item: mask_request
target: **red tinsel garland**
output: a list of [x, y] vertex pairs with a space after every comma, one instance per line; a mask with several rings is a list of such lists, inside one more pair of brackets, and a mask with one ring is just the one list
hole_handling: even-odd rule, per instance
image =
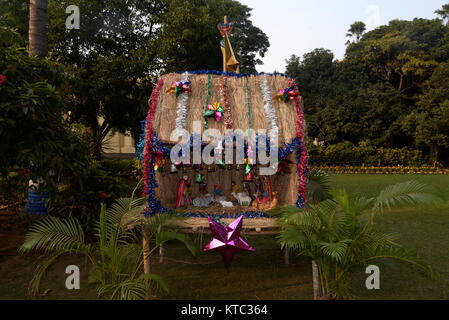
[[146, 120], [145, 135], [145, 142], [143, 163], [144, 169], [144, 189], [143, 196], [147, 196], [149, 185], [149, 178], [150, 168], [152, 157], [151, 152], [152, 148], [151, 143], [153, 135], [153, 122], [157, 105], [158, 98], [164, 82], [162, 76], [158, 82], [155, 89], [153, 90], [152, 95], [149, 101], [149, 109]]
[[294, 92], [299, 94], [294, 99], [296, 106], [297, 115], [296, 132], [296, 137], [302, 141], [302, 152], [299, 163], [297, 164], [298, 168], [298, 173], [300, 181], [299, 180], [298, 193], [304, 198], [304, 203], [308, 200], [306, 199], [307, 181], [307, 177], [304, 173], [307, 168], [308, 156], [308, 152], [305, 139], [305, 127], [304, 116], [300, 101], [299, 92], [297, 88], [296, 83], [291, 78], [289, 81], [290, 86], [294, 86]]
[[226, 128], [229, 129], [233, 129], [233, 123], [231, 113], [231, 109], [230, 109], [228, 100], [227, 95], [227, 90], [226, 83], [227, 79], [224, 75], [220, 77], [220, 86], [221, 104], [223, 107], [225, 111], [225, 118]]

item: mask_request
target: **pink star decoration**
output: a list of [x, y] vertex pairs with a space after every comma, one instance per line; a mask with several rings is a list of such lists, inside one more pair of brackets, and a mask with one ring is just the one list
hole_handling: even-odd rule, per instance
[[214, 220], [210, 217], [208, 218], [213, 237], [212, 241], [203, 249], [203, 252], [211, 251], [215, 251], [220, 253], [222, 257], [224, 264], [228, 270], [235, 252], [240, 251], [248, 251], [255, 252], [255, 250], [251, 247], [243, 240], [241, 239], [240, 234], [242, 226], [243, 216], [242, 216], [227, 226], [223, 226]]

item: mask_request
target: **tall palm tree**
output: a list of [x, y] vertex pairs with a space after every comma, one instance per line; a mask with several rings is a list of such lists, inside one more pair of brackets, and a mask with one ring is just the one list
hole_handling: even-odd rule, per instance
[[394, 235], [384, 233], [376, 229], [373, 222], [376, 215], [394, 207], [430, 203], [441, 200], [436, 196], [424, 185], [417, 182], [411, 181], [387, 187], [372, 199], [349, 194], [345, 191], [331, 191], [333, 199], [326, 200], [314, 205], [310, 205], [310, 209], [302, 212], [292, 210], [284, 213], [281, 221], [283, 228], [279, 236], [281, 245], [311, 258], [317, 264], [321, 294], [324, 299], [340, 299], [348, 297], [351, 293], [350, 282], [352, 273], [360, 267], [365, 267], [372, 261], [384, 258], [395, 259], [408, 262], [420, 267], [430, 274], [435, 276], [427, 266], [418, 262], [415, 257], [398, 244]]
[[47, 56], [48, 51], [46, 30], [47, 18], [48, 0], [30, 0], [30, 6], [29, 29], [29, 47], [31, 55], [36, 55], [42, 57]]
[[[355, 21], [350, 27], [346, 36], [347, 37], [354, 39], [355, 43], [359, 43], [363, 34], [364, 34], [366, 30], [366, 26], [364, 22], [359, 21]], [[348, 42], [345, 44], [349, 44], [350, 43], [349, 39]]]
[[436, 14], [440, 16], [443, 20], [443, 21], [447, 19], [446, 25], [449, 25], [449, 4], [446, 4], [442, 6], [442, 9], [438, 10], [435, 11]]

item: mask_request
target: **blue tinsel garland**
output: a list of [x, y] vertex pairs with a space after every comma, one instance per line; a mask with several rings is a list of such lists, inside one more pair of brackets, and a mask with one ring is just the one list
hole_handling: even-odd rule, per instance
[[[224, 75], [226, 76], [230, 76], [234, 77], [239, 78], [254, 76], [268, 75], [269, 76], [282, 76], [288, 78], [292, 78], [287, 75], [287, 74], [280, 73], [274, 72], [276, 73], [265, 73], [265, 72], [249, 74], [238, 74], [230, 72], [223, 72], [215, 70], [198, 70], [194, 71], [186, 71], [190, 74], [197, 75], [208, 74], [220, 76]], [[183, 72], [178, 72], [178, 74], [182, 74], [186, 72], [185, 71]]]
[[142, 163], [143, 159], [143, 154], [145, 143], [145, 134], [146, 120], [144, 120], [140, 122], [141, 124], [141, 132], [139, 141], [136, 148], [137, 157]]
[[148, 199], [148, 210], [143, 214], [147, 217], [152, 216], [159, 213], [167, 212], [169, 210], [162, 206], [160, 202], [156, 199], [155, 190], [158, 186], [155, 178], [156, 174], [154, 167], [156, 159], [152, 158], [151, 160], [149, 176]]

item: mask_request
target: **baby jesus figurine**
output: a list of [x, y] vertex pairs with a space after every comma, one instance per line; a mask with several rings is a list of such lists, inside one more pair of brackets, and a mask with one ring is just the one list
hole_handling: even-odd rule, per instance
[[231, 202], [226, 201], [226, 199], [223, 195], [222, 187], [219, 185], [215, 185], [214, 188], [214, 196], [215, 202], [220, 203], [224, 208], [228, 208], [233, 207], [233, 203]]
[[207, 189], [207, 185], [205, 181], [199, 185], [199, 190], [200, 196], [194, 199], [193, 203], [195, 207], [209, 207], [214, 200], [212, 196], [208, 193]]

